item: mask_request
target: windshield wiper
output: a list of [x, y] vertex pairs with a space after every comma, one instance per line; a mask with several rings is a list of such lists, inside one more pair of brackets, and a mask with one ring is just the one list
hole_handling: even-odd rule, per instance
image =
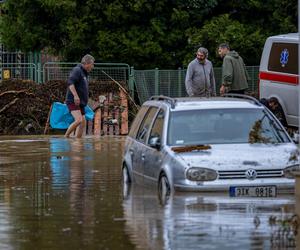
[[207, 150], [211, 149], [211, 146], [210, 145], [206, 145], [200, 144], [202, 145], [189, 145], [173, 147], [171, 148], [174, 152], [178, 153], [189, 152], [194, 151]]

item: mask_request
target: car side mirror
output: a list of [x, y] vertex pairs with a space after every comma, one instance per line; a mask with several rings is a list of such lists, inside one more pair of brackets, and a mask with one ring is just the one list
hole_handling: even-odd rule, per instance
[[149, 146], [153, 148], [157, 148], [155, 149], [159, 150], [161, 146], [160, 137], [158, 136], [154, 136], [156, 137], [151, 137], [149, 140]]

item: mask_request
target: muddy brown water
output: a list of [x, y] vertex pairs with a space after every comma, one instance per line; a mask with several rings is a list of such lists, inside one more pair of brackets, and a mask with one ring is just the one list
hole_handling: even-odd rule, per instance
[[82, 139], [65, 139], [60, 136], [45, 137], [41, 136], [19, 137], [0, 137], [0, 249], [224, 249], [296, 249], [297, 241], [295, 235], [294, 224], [295, 196], [283, 196], [271, 199], [241, 198], [229, 198], [227, 194], [177, 193], [164, 202], [159, 199], [155, 188], [133, 185], [123, 186], [121, 180], [121, 159], [125, 137], [103, 137], [99, 138], [89, 137]]

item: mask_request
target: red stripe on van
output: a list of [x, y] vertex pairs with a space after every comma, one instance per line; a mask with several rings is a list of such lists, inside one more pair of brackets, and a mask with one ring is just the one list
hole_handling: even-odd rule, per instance
[[259, 75], [259, 79], [262, 80], [266, 80], [275, 81], [275, 82], [291, 84], [296, 85], [298, 84], [298, 76], [295, 75], [295, 76], [288, 75], [275, 73], [264, 72], [260, 72]]

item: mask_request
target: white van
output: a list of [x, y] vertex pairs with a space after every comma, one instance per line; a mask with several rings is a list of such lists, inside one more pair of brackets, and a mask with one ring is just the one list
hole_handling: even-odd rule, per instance
[[291, 33], [288, 34], [272, 36], [267, 39], [265, 43], [260, 63], [259, 82], [259, 97], [268, 99], [272, 97], [275, 97], [281, 105], [284, 115], [289, 126], [298, 127], [299, 120], [298, 116], [299, 112], [298, 107], [298, 51], [299, 33]]

